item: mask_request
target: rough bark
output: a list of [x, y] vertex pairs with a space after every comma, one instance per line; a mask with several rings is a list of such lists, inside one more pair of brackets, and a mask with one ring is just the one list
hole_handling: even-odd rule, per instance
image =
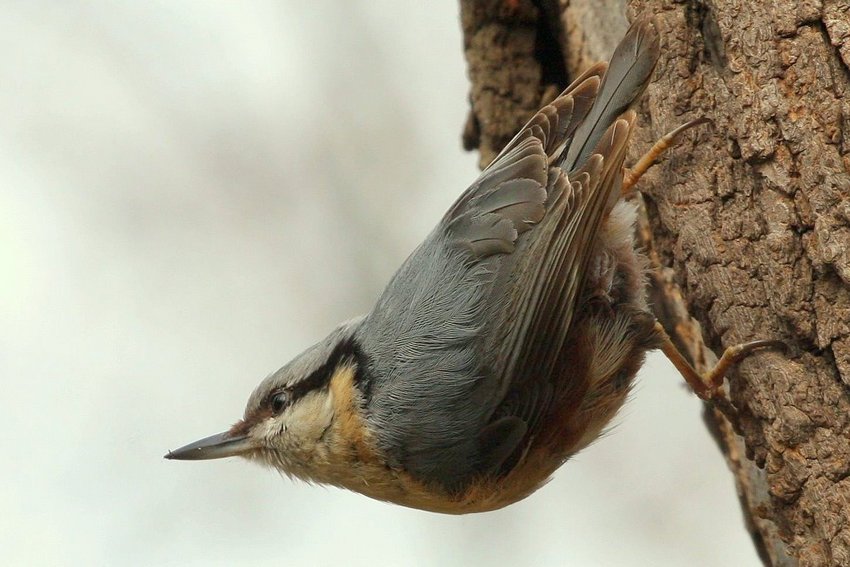
[[628, 25], [623, 15], [651, 11], [662, 34], [663, 55], [641, 108], [633, 160], [661, 135], [688, 120], [706, 115], [714, 126], [695, 131], [640, 182], [648, 218], [641, 232], [658, 270], [652, 290], [656, 314], [698, 366], [705, 369], [726, 346], [758, 338], [782, 338], [790, 347], [786, 354], [765, 353], [740, 364], [729, 380], [729, 403], [707, 408], [706, 417], [736, 477], [741, 501], [754, 540], [766, 565], [850, 565], [850, 160], [850, 4], [845, 0], [698, 1], [616, 0], [461, 0], [462, 20], [471, 81], [471, 114], [463, 135], [467, 148], [479, 148], [483, 166], [537, 107], [591, 62], [607, 58]]

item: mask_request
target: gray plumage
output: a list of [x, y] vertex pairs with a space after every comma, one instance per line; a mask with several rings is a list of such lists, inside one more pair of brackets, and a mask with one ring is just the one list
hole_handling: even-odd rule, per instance
[[[563, 440], [549, 457], [555, 463], [608, 420], [625, 395], [611, 375], [622, 354], [636, 348], [625, 329], [644, 306], [628, 222], [620, 219], [614, 232], [600, 230], [620, 195], [624, 154], [632, 121], [620, 117], [645, 87], [658, 55], [658, 38], [649, 21], [634, 24], [610, 63], [592, 66], [551, 103], [540, 110], [461, 196], [425, 240], [401, 266], [370, 313], [344, 324], [261, 383], [250, 398], [244, 417], [223, 439], [265, 448], [257, 453], [291, 475], [365, 489], [357, 474], [334, 468], [326, 440], [338, 412], [356, 412], [383, 464], [447, 495], [459, 494], [474, 479], [496, 478], [507, 471], [538, 434], [564, 434], [571, 410], [586, 412], [573, 440]], [[574, 326], [588, 317], [586, 286], [594, 285], [607, 295], [613, 282], [620, 282], [614, 294], [624, 297], [617, 320], [605, 316], [581, 337]], [[356, 367], [354, 410], [329, 394], [336, 369]], [[594, 364], [595, 346], [571, 359], [580, 339], [607, 346], [597, 360], [599, 376], [575, 364]], [[594, 400], [604, 394], [610, 398], [599, 415], [594, 414]], [[337, 456], [347, 454], [346, 443], [334, 445]], [[616, 234], [613, 241], [602, 244], [601, 233]], [[197, 457], [200, 446], [188, 446], [187, 453]], [[281, 435], [290, 427], [300, 427], [299, 434]], [[436, 507], [416, 501], [415, 506]]]
[[401, 266], [372, 311], [353, 332], [364, 353], [370, 395], [365, 412], [391, 465], [402, 468], [427, 482], [436, 482], [447, 488], [460, 487], [473, 476], [497, 469], [517, 447], [535, 418], [551, 403], [552, 376], [567, 381], [569, 361], [562, 357], [601, 220], [619, 196], [628, 125], [617, 119], [645, 88], [658, 56], [658, 37], [649, 24], [633, 26], [611, 60], [610, 68], [597, 64], [536, 115], [453, 206], [428, 237]]

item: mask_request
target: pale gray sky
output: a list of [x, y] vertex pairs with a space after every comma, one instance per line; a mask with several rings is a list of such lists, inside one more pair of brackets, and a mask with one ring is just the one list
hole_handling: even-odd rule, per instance
[[452, 518], [400, 508], [334, 489], [306, 486], [239, 460], [193, 463], [163, 461], [165, 451], [225, 428], [239, 417], [254, 385], [338, 323], [368, 309], [394, 270], [476, 175], [476, 157], [460, 150], [460, 134], [467, 110], [467, 84], [456, 2], [342, 1], [280, 2], [125, 2], [4, 3], [0, 8], [0, 361], [3, 471], [0, 475], [0, 563], [36, 565], [572, 565], [741, 566], [758, 564], [740, 517], [731, 477], [700, 421], [699, 405], [663, 357], [652, 357], [615, 431], [562, 468], [551, 483], [527, 500], [499, 512]]

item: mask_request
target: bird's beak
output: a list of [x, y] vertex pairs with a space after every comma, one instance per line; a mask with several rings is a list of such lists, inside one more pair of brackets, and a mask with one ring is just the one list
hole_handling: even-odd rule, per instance
[[229, 432], [223, 432], [197, 441], [184, 446], [174, 451], [169, 451], [163, 458], [179, 460], [207, 460], [242, 455], [257, 448], [256, 443], [246, 435], [231, 436]]

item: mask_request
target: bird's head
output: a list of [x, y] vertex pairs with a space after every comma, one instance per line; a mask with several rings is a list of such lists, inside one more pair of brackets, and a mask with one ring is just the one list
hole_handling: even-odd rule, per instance
[[322, 481], [322, 465], [331, 464], [338, 452], [336, 445], [343, 442], [336, 427], [339, 414], [356, 410], [356, 378], [360, 356], [353, 333], [358, 321], [353, 321], [342, 325], [323, 340], [309, 348], [289, 363], [260, 383], [249, 398], [243, 418], [226, 431], [200, 440], [168, 453], [165, 458], [181, 460], [203, 460], [239, 456], [267, 464], [291, 476]]

